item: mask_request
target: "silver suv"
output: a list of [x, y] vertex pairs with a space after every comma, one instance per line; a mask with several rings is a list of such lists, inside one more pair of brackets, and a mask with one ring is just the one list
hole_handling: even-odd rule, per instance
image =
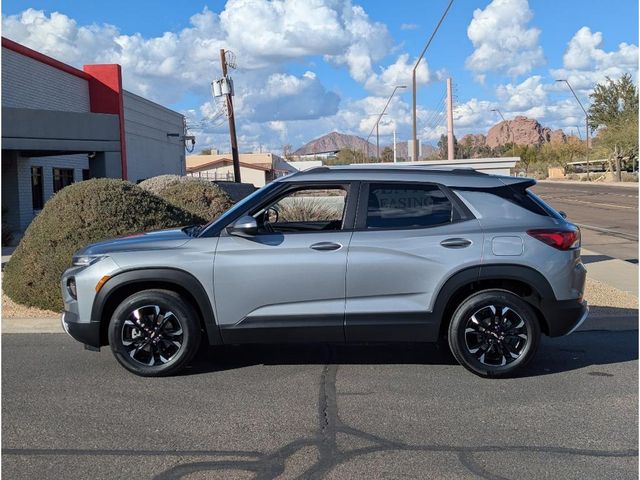
[[487, 175], [472, 170], [382, 166], [378, 167], [321, 167], [284, 177], [256, 191], [209, 224], [143, 234], [92, 244], [77, 253], [61, 281], [65, 309], [62, 320], [66, 332], [92, 350], [109, 344], [117, 360], [130, 372], [147, 377], [179, 372], [193, 357], [203, 339], [210, 345], [254, 343], [312, 342], [435, 342], [446, 338], [456, 360], [475, 374], [494, 377], [510, 375], [534, 356], [542, 332], [551, 337], [569, 334], [587, 317], [588, 309], [583, 297], [586, 271], [580, 259], [580, 230], [527, 189], [536, 183], [532, 179]]

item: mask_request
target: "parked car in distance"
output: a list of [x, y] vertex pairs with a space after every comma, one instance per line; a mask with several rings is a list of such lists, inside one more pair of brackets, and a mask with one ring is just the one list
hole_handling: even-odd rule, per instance
[[128, 370], [143, 377], [174, 374], [190, 362], [202, 341], [211, 345], [257, 343], [312, 342], [350, 343], [435, 342], [445, 338], [458, 362], [476, 375], [495, 377], [511, 375], [533, 358], [542, 334], [554, 337], [569, 334], [587, 317], [588, 309], [583, 297], [586, 271], [580, 258], [580, 230], [527, 189], [536, 183], [532, 179], [489, 175], [466, 169], [447, 170], [404, 166], [355, 167], [319, 167], [280, 178], [248, 196], [210, 224], [142, 234], [89, 245], [77, 253], [60, 281], [65, 308], [61, 319], [67, 333], [93, 350], [109, 344], [117, 360]]

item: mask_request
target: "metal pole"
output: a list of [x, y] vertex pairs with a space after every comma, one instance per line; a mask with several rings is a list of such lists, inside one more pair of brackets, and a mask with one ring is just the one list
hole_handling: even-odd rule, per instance
[[413, 137], [412, 139], [413, 143], [414, 161], [417, 160], [418, 143], [417, 134], [416, 96], [416, 72], [419, 64], [426, 52], [452, 5], [453, 0], [450, 1], [442, 16], [420, 55], [413, 69], [412, 74], [413, 101], [412, 102]]
[[396, 142], [396, 131], [394, 128], [393, 135], [393, 162], [396, 163], [397, 163], [397, 159]]
[[573, 95], [583, 111], [585, 115], [586, 137], [586, 154], [585, 154], [587, 174], [587, 181], [591, 180], [590, 179], [589, 149], [590, 145], [589, 144], [590, 135], [589, 128], [588, 114], [586, 110], [573, 89], [568, 80], [564, 79], [556, 79], [556, 82], [562, 82], [566, 83], [570, 90]]
[[380, 160], [379, 155], [379, 125], [380, 124], [376, 123], [376, 158], [378, 162]]
[[[378, 125], [387, 108], [395, 93], [398, 89], [403, 89], [407, 87], [404, 85], [400, 85], [395, 87], [392, 93], [389, 97], [381, 113], [379, 114], [375, 124], [372, 128], [367, 138], [367, 142], [369, 141], [368, 140], [371, 136], [375, 127], [377, 133], [378, 130]], [[377, 152], [377, 158], [379, 158], [379, 152]], [[379, 149], [379, 144], [377, 148]]]
[[449, 77], [447, 80], [447, 121], [448, 143], [448, 160], [454, 160], [454, 143], [453, 120], [453, 113], [452, 90], [452, 79]]
[[[237, 183], [241, 183], [241, 175], [237, 141], [235, 122], [232, 98], [230, 92], [226, 97], [228, 116], [230, 135], [231, 149], [234, 174], [234, 181]], [[225, 54], [225, 50], [220, 48], [220, 55], [223, 77], [227, 78], [227, 66]]]

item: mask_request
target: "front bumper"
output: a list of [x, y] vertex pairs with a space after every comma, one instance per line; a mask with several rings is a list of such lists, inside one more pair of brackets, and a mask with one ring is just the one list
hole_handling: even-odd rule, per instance
[[61, 318], [61, 323], [66, 333], [76, 340], [94, 349], [101, 347], [100, 338], [100, 322], [80, 322], [77, 314], [69, 311], [63, 311]]
[[541, 305], [542, 312], [546, 320], [549, 336], [554, 337], [572, 334], [588, 317], [589, 310], [587, 301], [569, 300], [566, 301], [552, 301]]

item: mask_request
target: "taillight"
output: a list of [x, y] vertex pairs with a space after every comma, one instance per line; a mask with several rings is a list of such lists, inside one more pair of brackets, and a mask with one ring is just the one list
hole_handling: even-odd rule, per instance
[[565, 228], [551, 229], [532, 229], [527, 231], [527, 234], [553, 247], [564, 251], [575, 248], [580, 248], [581, 240], [580, 230], [576, 227], [563, 227]]

